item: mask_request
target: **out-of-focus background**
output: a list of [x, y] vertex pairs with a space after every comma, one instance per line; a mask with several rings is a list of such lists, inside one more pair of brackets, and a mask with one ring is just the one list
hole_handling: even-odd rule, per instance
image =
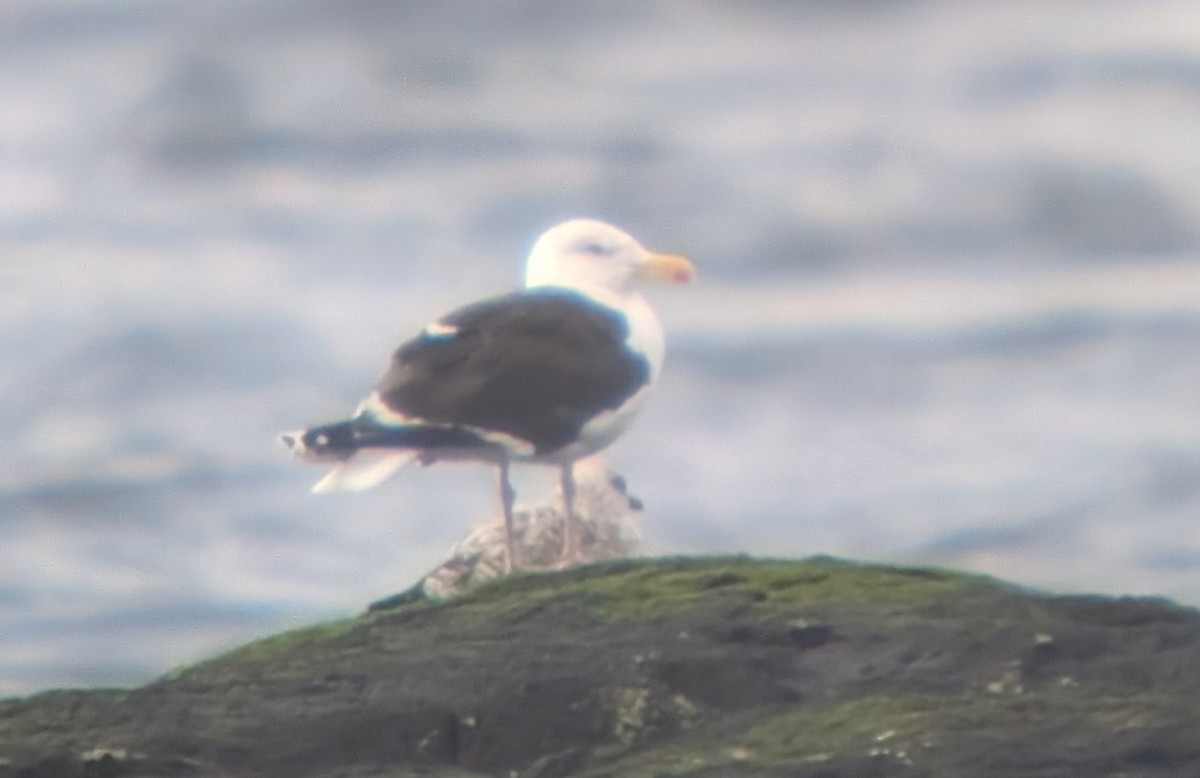
[[[647, 505], [641, 526], [649, 553], [827, 554], [965, 568], [1052, 590], [1153, 593], [1200, 605], [1200, 8], [1196, 1], [652, 2], [276, 0], [134, 3], [117, 0], [6, 0], [0, 8], [0, 621], [0, 695], [68, 685], [133, 684], [252, 637], [359, 609], [414, 582], [472, 523], [493, 513], [492, 473], [480, 466], [410, 469], [371, 493], [315, 497], [307, 491], [320, 472], [289, 460], [273, 439], [278, 431], [342, 416], [374, 382], [394, 346], [447, 308], [519, 283], [522, 256], [539, 231], [565, 216], [590, 215], [619, 223], [652, 247], [689, 253], [701, 271], [694, 288], [651, 292], [669, 333], [669, 366], [642, 419], [608, 456]], [[523, 497], [548, 498], [544, 476], [525, 474]]]

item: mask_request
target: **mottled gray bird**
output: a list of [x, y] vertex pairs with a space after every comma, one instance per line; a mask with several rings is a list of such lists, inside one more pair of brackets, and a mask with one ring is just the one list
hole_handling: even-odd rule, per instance
[[[576, 488], [574, 506], [575, 533], [579, 564], [631, 557], [638, 549], [638, 534], [633, 515], [642, 509], [642, 502], [628, 493], [624, 478], [609, 470], [600, 458], [593, 456], [576, 462], [574, 473]], [[473, 527], [465, 537], [453, 547], [446, 560], [424, 577], [413, 590], [413, 594], [442, 599], [457, 595], [480, 583], [502, 575], [506, 568], [506, 537], [503, 516], [497, 516]], [[515, 506], [513, 512], [514, 567], [523, 570], [545, 570], [558, 568], [568, 520], [562, 501]]]

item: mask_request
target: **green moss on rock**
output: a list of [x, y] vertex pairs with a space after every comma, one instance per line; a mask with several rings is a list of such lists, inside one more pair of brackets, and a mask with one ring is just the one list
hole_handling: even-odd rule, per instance
[[628, 560], [556, 573], [510, 577], [444, 603], [396, 597], [362, 615], [269, 637], [128, 692], [61, 692], [0, 704], [0, 776], [99, 774], [286, 776], [414, 775], [629, 776], [821, 776], [1200, 775], [1200, 616], [1159, 600], [1045, 596], [954, 572], [856, 564], [827, 558], [797, 561], [738, 558]]
[[[906, 768], [931, 775], [1036, 774], [1069, 755], [1078, 763], [1091, 764], [1100, 776], [1115, 750], [1131, 760], [1162, 760], [1168, 752], [1195, 756], [1196, 735], [1191, 729], [1200, 712], [1200, 704], [1167, 702], [1141, 694], [1113, 694], [1067, 685], [1031, 693], [1013, 694], [978, 692], [955, 695], [874, 695], [841, 702], [776, 713], [703, 739], [670, 744], [585, 775], [621, 775], [630, 778], [691, 774], [722, 768], [733, 774], [802, 774], [819, 766], [825, 775], [852, 774], [867, 761], [886, 774]], [[972, 742], [974, 747], [963, 749], [963, 742]]]

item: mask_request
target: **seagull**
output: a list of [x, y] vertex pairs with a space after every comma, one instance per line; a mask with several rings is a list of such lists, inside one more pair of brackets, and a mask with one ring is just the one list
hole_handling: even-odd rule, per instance
[[[625, 479], [608, 468], [598, 455], [575, 462], [574, 473], [576, 488], [573, 508], [576, 515], [579, 562], [589, 563], [624, 558], [634, 554], [638, 547], [638, 533], [633, 518], [644, 506], [639, 499], [629, 494]], [[466, 536], [453, 547], [445, 561], [422, 578], [415, 587], [400, 597], [448, 599], [502, 574], [506, 559], [505, 530], [501, 517], [497, 516], [473, 526]], [[553, 503], [518, 505], [514, 509], [514, 541], [517, 554], [513, 566], [525, 570], [545, 570], [556, 566], [565, 537], [566, 519], [564, 509]]]
[[516, 562], [510, 465], [515, 462], [557, 466], [565, 516], [561, 566], [582, 560], [576, 530], [574, 462], [603, 450], [628, 429], [662, 370], [666, 342], [657, 316], [638, 289], [643, 282], [685, 283], [693, 279], [694, 266], [682, 255], [650, 252], [624, 230], [593, 219], [573, 219], [550, 228], [536, 240], [526, 262], [524, 289], [469, 304], [438, 319], [394, 352], [389, 370], [349, 419], [282, 434], [281, 441], [299, 458], [334, 465], [313, 488], [314, 492], [370, 488], [407, 462], [478, 461], [496, 466], [505, 535], [504, 572], [511, 572]]

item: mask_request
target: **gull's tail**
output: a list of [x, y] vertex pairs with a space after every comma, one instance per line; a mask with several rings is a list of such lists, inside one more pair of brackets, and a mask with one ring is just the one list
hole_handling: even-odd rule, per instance
[[367, 416], [361, 417], [282, 434], [279, 439], [297, 457], [310, 461], [335, 465], [311, 490], [315, 493], [367, 489], [379, 484], [406, 463], [433, 449], [480, 446], [480, 439], [468, 431], [452, 427], [416, 424], [397, 426], [384, 425]]

